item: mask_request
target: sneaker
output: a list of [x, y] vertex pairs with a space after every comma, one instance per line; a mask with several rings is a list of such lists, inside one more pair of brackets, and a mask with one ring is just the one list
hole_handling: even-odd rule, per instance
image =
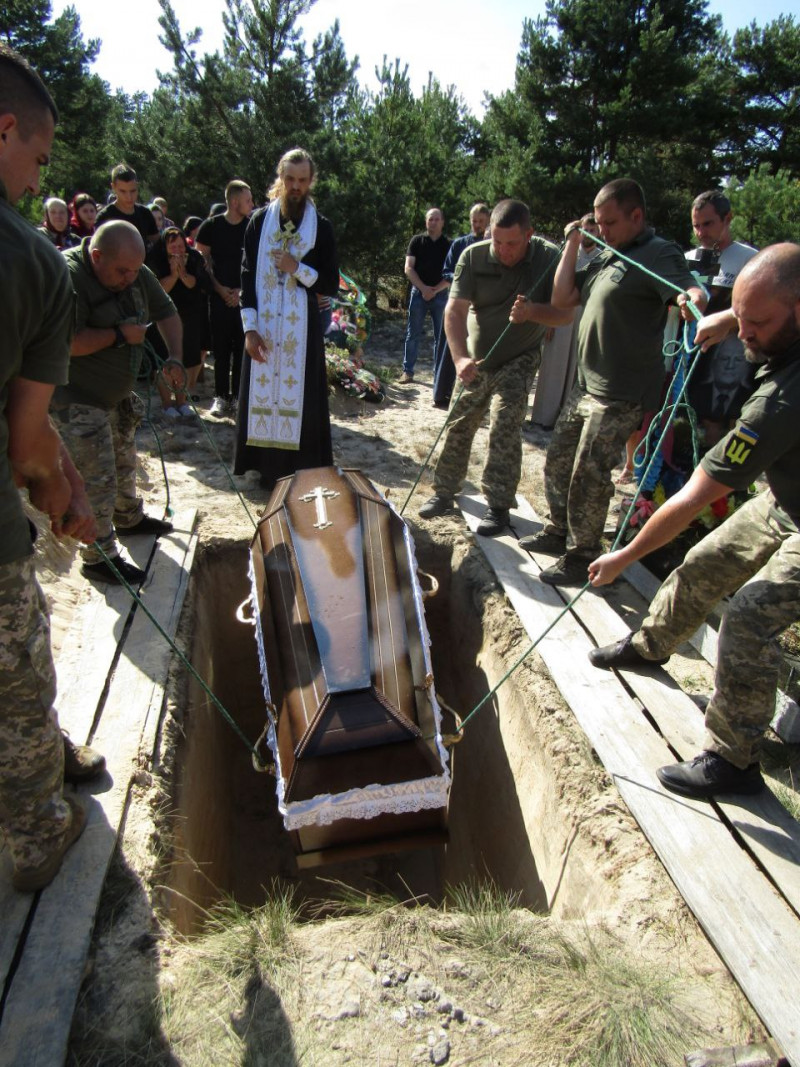
[[590, 651], [589, 658], [591, 664], [602, 669], [660, 666], [668, 662], [669, 657], [650, 660], [644, 657], [632, 646], [633, 633], [631, 632], [619, 641]]
[[138, 535], [149, 534], [153, 534], [157, 537], [172, 531], [173, 527], [172, 523], [166, 520], [158, 519], [152, 516], [144, 515], [140, 521], [134, 526], [126, 528], [119, 528], [120, 534], [133, 534]]
[[407, 372], [403, 372], [398, 380], [398, 384], [402, 385], [409, 384], [413, 383], [414, 379], [414, 374]]
[[431, 497], [418, 509], [418, 516], [425, 519], [439, 517], [454, 512], [455, 508], [452, 498], [441, 496], [437, 494]]
[[178, 413], [181, 417], [189, 417], [194, 416], [195, 412], [192, 406], [188, 403], [184, 403], [177, 409]]
[[[114, 584], [122, 584], [120, 578], [104, 559], [102, 562], [92, 564], [84, 563], [81, 568], [81, 572], [87, 579]], [[117, 556], [111, 560], [115, 568], [130, 585], [140, 585], [144, 580], [146, 572], [140, 569], [121, 556]]]
[[64, 781], [73, 784], [80, 784], [96, 777], [105, 769], [106, 763], [105, 756], [88, 746], [75, 744], [66, 734], [62, 734], [64, 743]]
[[80, 836], [85, 827], [87, 818], [85, 809], [75, 796], [63, 796], [71, 811], [71, 820], [60, 843], [47, 858], [37, 865], [30, 867], [14, 867], [12, 875], [12, 883], [15, 889], [25, 892], [33, 892], [43, 889], [52, 882], [61, 867], [65, 854]]
[[537, 552], [543, 554], [561, 556], [566, 552], [566, 535], [542, 530], [534, 534], [525, 536], [519, 539], [519, 547], [529, 552]]
[[508, 527], [509, 519], [509, 509], [501, 509], [489, 507], [478, 524], [476, 531], [479, 535], [489, 537], [497, 536], [501, 533]]
[[229, 413], [227, 402], [224, 397], [215, 397], [209, 412], [212, 416], [219, 418], [225, 417]]
[[163, 409], [163, 414], [166, 418], [171, 419], [177, 419], [179, 416], [179, 412], [177, 408], [173, 406], [170, 406]]
[[582, 585], [588, 582], [588, 566], [591, 561], [588, 557], [565, 554], [560, 557], [555, 564], [541, 571], [539, 577], [541, 581], [553, 586], [572, 585]]
[[658, 779], [665, 788], [672, 792], [688, 797], [707, 798], [720, 793], [756, 794], [765, 786], [758, 762], [751, 764], [744, 770], [737, 767], [715, 752], [704, 751], [692, 760], [662, 767], [657, 770]]

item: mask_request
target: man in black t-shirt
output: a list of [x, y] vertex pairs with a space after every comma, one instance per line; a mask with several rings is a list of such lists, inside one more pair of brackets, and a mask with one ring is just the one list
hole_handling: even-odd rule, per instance
[[139, 231], [147, 250], [158, 239], [159, 233], [153, 214], [148, 208], [138, 203], [138, 179], [135, 171], [124, 162], [115, 166], [111, 172], [111, 188], [116, 200], [98, 212], [96, 222], [97, 229], [109, 221], [124, 221], [132, 224]]
[[238, 395], [244, 344], [240, 310], [241, 268], [245, 233], [253, 206], [253, 197], [249, 186], [244, 181], [232, 180], [225, 189], [226, 212], [206, 219], [198, 231], [195, 246], [203, 254], [214, 288], [210, 303], [210, 318], [215, 367], [215, 396], [210, 412], [215, 418], [235, 414], [235, 399]]
[[408, 321], [403, 360], [403, 374], [399, 380], [402, 385], [413, 381], [418, 349], [426, 314], [430, 313], [434, 329], [433, 353], [435, 358], [437, 345], [441, 331], [450, 281], [442, 277], [444, 264], [451, 241], [443, 235], [444, 218], [440, 209], [434, 206], [426, 214], [426, 232], [412, 236], [406, 255], [404, 272], [412, 286], [408, 309]]
[[[629, 544], [590, 563], [589, 576], [595, 586], [611, 583], [626, 566], [674, 539], [709, 505], [735, 490], [745, 489], [763, 472], [769, 487], [744, 504], [693, 548], [660, 588], [640, 629], [616, 644], [593, 650], [589, 659], [600, 668], [629, 668], [662, 663], [698, 628], [721, 597], [730, 595], [719, 633], [715, 687], [705, 713], [705, 749], [696, 759], [661, 768], [657, 776], [667, 789], [685, 796], [708, 797], [720, 793], [754, 793], [764, 787], [758, 760], [760, 741], [772, 718], [782, 654], [776, 637], [796, 619], [800, 585], [800, 394], [800, 245], [785, 243], [766, 248], [744, 266], [734, 282], [732, 307], [747, 360], [758, 367], [753, 395], [744, 404], [736, 426], [706, 454], [686, 485], [658, 509]], [[696, 339], [705, 347], [713, 343], [721, 312], [699, 322]]]

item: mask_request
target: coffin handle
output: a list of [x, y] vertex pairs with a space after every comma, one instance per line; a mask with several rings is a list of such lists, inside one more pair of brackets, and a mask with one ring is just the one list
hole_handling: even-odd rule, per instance
[[439, 582], [433, 575], [418, 569], [418, 576], [427, 580], [430, 584], [431, 588], [428, 590], [422, 590], [421, 594], [423, 602], [430, 598], [435, 597], [439, 589]]
[[442, 733], [442, 742], [446, 748], [450, 748], [461, 741], [464, 735], [462, 728], [462, 718], [450, 705], [445, 702], [437, 692], [436, 697], [439, 706], [453, 718], [456, 729], [454, 733], [448, 734]]
[[[264, 729], [255, 744], [252, 754], [252, 761], [254, 769], [259, 773], [265, 773], [276, 777], [276, 767], [271, 758], [272, 754], [267, 742], [267, 737], [269, 729], [269, 723]], [[264, 755], [260, 755], [263, 751]]]
[[235, 615], [238, 622], [248, 625], [255, 626], [255, 619], [252, 613], [252, 601], [248, 595], [240, 604], [237, 608]]

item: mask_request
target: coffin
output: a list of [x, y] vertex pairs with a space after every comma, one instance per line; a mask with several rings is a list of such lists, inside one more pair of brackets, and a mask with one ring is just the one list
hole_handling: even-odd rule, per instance
[[360, 471], [328, 467], [300, 471], [277, 483], [251, 545], [252, 602], [260, 664], [268, 715], [268, 741], [274, 757], [279, 808], [301, 866], [445, 841], [450, 777], [447, 752], [442, 742], [440, 710], [435, 697], [426, 624], [412, 538], [402, 518]]

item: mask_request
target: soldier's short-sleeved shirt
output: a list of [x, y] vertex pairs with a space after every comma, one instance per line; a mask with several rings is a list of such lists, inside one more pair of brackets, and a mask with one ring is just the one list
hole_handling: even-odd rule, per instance
[[756, 389], [743, 407], [736, 426], [702, 458], [700, 466], [710, 477], [734, 490], [744, 490], [763, 472], [776, 500], [775, 516], [783, 523], [800, 531], [800, 375], [800, 341], [797, 341], [781, 356], [760, 367], [756, 375]]
[[[76, 299], [75, 328], [77, 333], [87, 327], [105, 329], [114, 328], [124, 323], [158, 321], [178, 314], [173, 303], [149, 268], [142, 266], [132, 285], [120, 292], [114, 292], [104, 287], [94, 273], [89, 252], [89, 237], [81, 245], [64, 253]], [[88, 355], [71, 357], [68, 384], [57, 389], [55, 399], [57, 404], [79, 403], [109, 409], [130, 394], [137, 376], [143, 352], [142, 347], [125, 345], [121, 347], [110, 346]]]
[[678, 245], [655, 236], [652, 229], [646, 228], [629, 246], [618, 250], [606, 249], [575, 275], [584, 310], [578, 329], [578, 380], [582, 389], [597, 397], [641, 404], [647, 409], [657, 407], [664, 378], [663, 338], [669, 303], [678, 295], [674, 288], [652, 277], [620, 257], [618, 251], [683, 290], [697, 284], [687, 266], [684, 254]]
[[[535, 285], [535, 290], [528, 295], [532, 302], [548, 303], [551, 297], [553, 276], [558, 253], [556, 246], [542, 238], [533, 236], [522, 260], [513, 267], [506, 267], [495, 257], [490, 240], [476, 242], [464, 250], [457, 263], [450, 290], [450, 298], [470, 301], [467, 323], [469, 355], [476, 360], [484, 360], [509, 325], [509, 314], [518, 295], [527, 293]], [[511, 325], [485, 365], [485, 369], [494, 371], [512, 360], [541, 346], [547, 327], [533, 321]]]
[[42, 384], [55, 385], [66, 382], [74, 314], [74, 300], [64, 258], [47, 239], [26, 222], [9, 203], [4, 185], [0, 181], [0, 564], [10, 563], [29, 555], [32, 550], [29, 528], [13, 478], [8, 454], [9, 432], [6, 413], [9, 381], [15, 377], [22, 377]]

